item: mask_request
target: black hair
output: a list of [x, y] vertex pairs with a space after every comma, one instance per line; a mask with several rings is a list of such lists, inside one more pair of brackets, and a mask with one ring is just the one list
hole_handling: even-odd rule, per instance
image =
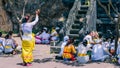
[[8, 34], [11, 35], [13, 34], [13, 31], [9, 31]]
[[67, 46], [72, 43], [74, 43], [74, 38], [70, 38], [69, 41], [70, 42], [67, 42], [66, 46]]
[[86, 47], [88, 42], [86, 41], [88, 40], [85, 40], [81, 43]]
[[5, 39], [8, 39], [10, 35], [11, 34], [7, 34], [5, 37]]
[[99, 34], [99, 38], [102, 38], [103, 36], [103, 34], [101, 33], [97, 33]]
[[2, 32], [0, 32], [0, 38], [2, 36]]

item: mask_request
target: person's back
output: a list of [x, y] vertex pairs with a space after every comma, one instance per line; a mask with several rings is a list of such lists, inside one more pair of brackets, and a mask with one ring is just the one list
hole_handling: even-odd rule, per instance
[[14, 49], [13, 50], [14, 46], [14, 43], [12, 39], [6, 39], [5, 41], [4, 52], [7, 53], [12, 53]]
[[76, 52], [74, 45], [72, 43], [75, 41], [71, 39], [70, 38], [64, 48], [63, 52], [63, 56], [62, 54], [64, 60], [67, 61], [65, 60], [70, 60], [74, 61], [75, 60], [75, 56], [73, 56], [77, 53]]
[[31, 40], [32, 38], [32, 29], [34, 25], [38, 22], [39, 18], [38, 19], [38, 14], [36, 14], [36, 17], [34, 21], [30, 22], [29, 23], [29, 19], [26, 23], [21, 24], [21, 29], [23, 33], [22, 40]]
[[15, 48], [15, 43], [13, 39], [12, 40], [12, 35], [8, 34], [7, 34], [5, 38], [5, 44], [4, 49], [4, 53], [9, 54], [13, 54], [13, 52], [16, 47]]
[[42, 39], [46, 39], [47, 41], [50, 37], [50, 34], [49, 34], [45, 32], [45, 33], [42, 34]]
[[3, 53], [4, 49], [4, 45], [5, 43], [4, 44], [5, 40], [3, 37], [2, 39], [2, 32], [0, 32], [0, 54]]
[[70, 54], [75, 54], [76, 52], [76, 51], [73, 45], [71, 44], [69, 45], [64, 47], [64, 51], [63, 56], [64, 58], [68, 58], [68, 59], [72, 58], [72, 55]]
[[41, 35], [41, 39], [43, 44], [46, 44], [50, 43], [50, 39], [49, 41], [50, 37], [50, 34], [45, 31], [43, 31], [43, 33]]
[[89, 60], [89, 55], [87, 55], [87, 51], [90, 49], [86, 47], [87, 45], [87, 40], [84, 45], [84, 42], [79, 45], [78, 48], [78, 52], [77, 59], [79, 63], [87, 63]]
[[0, 53], [3, 53], [4, 49], [4, 41], [1, 37], [0, 39]]

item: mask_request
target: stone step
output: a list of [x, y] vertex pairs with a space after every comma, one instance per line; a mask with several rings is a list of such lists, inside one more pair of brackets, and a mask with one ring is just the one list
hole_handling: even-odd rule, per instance
[[84, 22], [80, 22], [79, 19], [75, 19], [74, 24], [82, 24]]
[[80, 29], [71, 29], [70, 32], [70, 34], [79, 34]]
[[99, 18], [100, 20], [107, 23], [111, 22], [111, 19], [107, 18]]
[[85, 10], [80, 10], [79, 9], [78, 14], [86, 14], [88, 12]]
[[81, 29], [82, 28], [84, 24], [82, 23], [78, 24], [74, 24], [72, 25], [72, 29]]
[[67, 35], [71, 38], [78, 39], [79, 38], [79, 34], [69, 34]]
[[[104, 9], [103, 8], [102, 9], [100, 5], [97, 9], [97, 13], [106, 13]], [[109, 11], [112, 13], [115, 11], [112, 9]]]
[[72, 27], [72, 29], [79, 29], [80, 28], [80, 24], [73, 24]]
[[86, 15], [84, 14], [77, 14], [76, 17], [76, 19], [85, 18]]
[[[108, 18], [108, 15], [105, 13], [99, 13], [98, 15], [97, 13], [97, 18]], [[113, 13], [111, 13], [111, 16], [114, 17], [119, 17]]]
[[87, 11], [89, 7], [88, 5], [81, 5], [80, 10], [86, 10]]
[[[101, 3], [105, 3], [108, 4], [109, 2], [109, 0], [100, 0]], [[116, 3], [116, 0], [110, 0], [113, 2], [111, 3]]]
[[113, 22], [108, 18], [99, 18], [99, 20], [100, 20], [105, 24], [109, 24]]
[[54, 53], [59, 54], [61, 49], [61, 46], [50, 46], [50, 53]]

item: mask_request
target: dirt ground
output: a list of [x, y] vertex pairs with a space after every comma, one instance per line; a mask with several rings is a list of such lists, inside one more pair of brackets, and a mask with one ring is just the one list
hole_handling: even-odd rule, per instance
[[[0, 59], [0, 68], [120, 68], [119, 66], [115, 66], [115, 65], [109, 63], [105, 63], [97, 62], [85, 64], [78, 64], [74, 63], [66, 64], [61, 61], [58, 61], [54, 60], [54, 58], [55, 54], [50, 54], [50, 46], [48, 45], [37, 45], [36, 44], [35, 49], [33, 52], [34, 57], [34, 61], [32, 65], [33, 66], [27, 67], [21, 65], [22, 61], [21, 56], [20, 58], [20, 54], [12, 56], [1, 56]], [[21, 47], [21, 42], [20, 38], [16, 37], [15, 38], [15, 39], [19, 45], [18, 49], [22, 48]]]

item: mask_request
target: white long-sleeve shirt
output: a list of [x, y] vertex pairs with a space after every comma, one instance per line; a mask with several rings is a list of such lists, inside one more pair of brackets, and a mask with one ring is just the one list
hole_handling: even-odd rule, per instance
[[[33, 26], [37, 23], [39, 19], [37, 14], [36, 13], [36, 17], [34, 21], [33, 22], [29, 22], [21, 24], [21, 26], [23, 33], [22, 39], [25, 40], [31, 40], [32, 38], [32, 30]], [[26, 34], [27, 34], [27, 35], [26, 36]]]
[[23, 33], [32, 33], [32, 29], [33, 27], [38, 21], [39, 19], [37, 14], [36, 17], [34, 21], [32, 22], [25, 23], [21, 24], [21, 26]]

